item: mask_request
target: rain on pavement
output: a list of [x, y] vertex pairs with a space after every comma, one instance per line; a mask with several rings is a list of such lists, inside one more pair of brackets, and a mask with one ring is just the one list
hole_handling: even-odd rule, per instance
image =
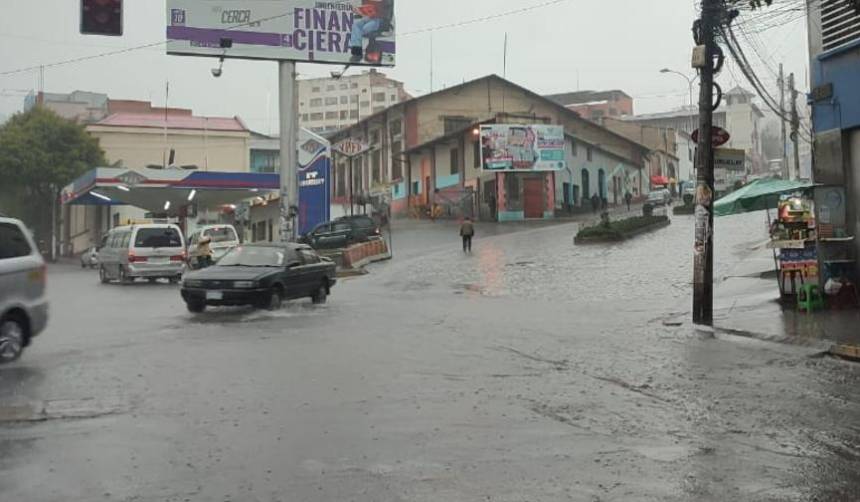
[[[819, 356], [809, 349], [734, 337], [701, 335], [687, 326], [665, 326], [662, 319], [690, 311], [692, 217], [675, 217], [671, 227], [613, 246], [573, 246], [574, 223], [507, 232], [480, 226], [473, 256], [462, 255], [455, 229], [438, 223], [426, 232], [423, 240], [410, 239], [409, 229], [395, 235], [395, 261], [372, 266], [369, 275], [339, 282], [325, 307], [298, 301], [275, 313], [223, 308], [195, 316], [185, 311], [176, 286], [140, 284], [128, 287], [99, 285], [94, 273], [58, 265], [49, 272], [52, 323], [20, 362], [0, 368], [0, 492], [3, 500], [54, 501], [126, 500], [131, 501], [290, 501], [835, 500], [856, 500], [860, 484], [859, 372], [853, 365]], [[717, 221], [717, 277], [726, 276], [750, 247], [766, 239], [760, 213]]]

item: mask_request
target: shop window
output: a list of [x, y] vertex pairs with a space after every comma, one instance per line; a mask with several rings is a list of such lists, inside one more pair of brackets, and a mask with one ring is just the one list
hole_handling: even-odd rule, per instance
[[587, 147], [587, 152], [586, 150], [587, 157], [587, 161], [592, 161], [593, 159], [593, 150], [591, 147]]
[[506, 173], [504, 177], [505, 177], [505, 185], [506, 195], [508, 200], [514, 202], [519, 202], [520, 198], [520, 182], [519, 178], [516, 174], [510, 173]]

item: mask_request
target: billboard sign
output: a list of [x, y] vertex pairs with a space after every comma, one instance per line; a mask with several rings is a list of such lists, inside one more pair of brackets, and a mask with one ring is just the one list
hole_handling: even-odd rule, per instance
[[394, 0], [339, 0], [328, 2], [312, 0], [167, 0], [167, 54], [216, 57], [380, 66], [393, 66], [395, 62], [395, 37]]
[[725, 169], [731, 171], [745, 171], [746, 153], [743, 149], [737, 149], [717, 148], [714, 150], [715, 162], [715, 169]]
[[564, 130], [562, 126], [548, 125], [524, 125], [494, 124], [492, 125], [482, 125], [480, 129], [482, 168], [487, 171], [556, 171], [566, 168]]
[[352, 138], [347, 138], [334, 145], [334, 151], [347, 157], [353, 157], [361, 154], [369, 150], [369, 145], [361, 140]]
[[299, 236], [309, 232], [319, 224], [329, 220], [331, 204], [331, 147], [329, 142], [324, 138], [304, 129], [300, 129], [298, 141], [298, 178], [299, 200], [298, 229]]

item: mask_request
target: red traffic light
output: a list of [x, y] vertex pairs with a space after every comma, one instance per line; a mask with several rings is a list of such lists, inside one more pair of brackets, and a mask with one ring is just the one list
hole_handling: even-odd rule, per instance
[[81, 0], [81, 21], [80, 30], [81, 34], [90, 35], [100, 35], [121, 36], [123, 33], [123, 19], [122, 10], [123, 4], [122, 0]]

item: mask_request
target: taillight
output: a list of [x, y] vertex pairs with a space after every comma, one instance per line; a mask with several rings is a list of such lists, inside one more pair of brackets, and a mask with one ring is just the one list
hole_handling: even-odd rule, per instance
[[134, 263], [147, 262], [149, 258], [145, 257], [139, 257], [132, 253], [129, 253], [128, 258], [129, 263]]
[[170, 261], [175, 262], [179, 262], [184, 261], [185, 257], [183, 253], [182, 255], [179, 255], [171, 256]]

